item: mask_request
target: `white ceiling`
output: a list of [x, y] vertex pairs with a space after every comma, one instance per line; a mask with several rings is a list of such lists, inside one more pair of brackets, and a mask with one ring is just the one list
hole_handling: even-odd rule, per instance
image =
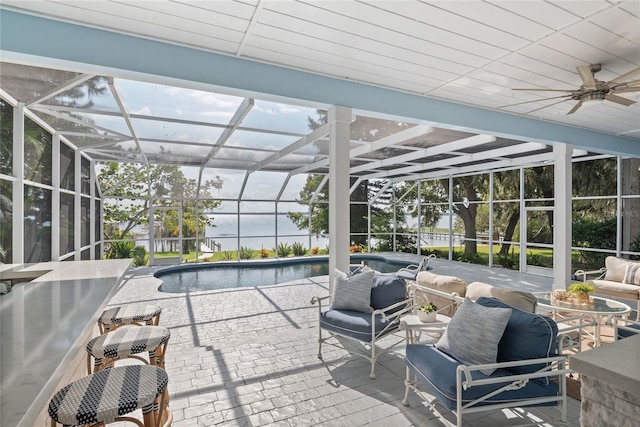
[[[575, 67], [600, 62], [603, 68], [595, 77], [607, 81], [640, 66], [640, 1], [421, 1], [276, 1], [266, 0], [214, 1], [31, 1], [3, 0], [3, 8], [32, 13], [52, 18], [226, 54], [469, 105], [495, 109], [505, 105], [560, 95], [554, 92], [512, 92], [511, 88], [576, 89], [582, 84]], [[532, 113], [528, 112], [556, 101], [543, 101], [505, 108], [500, 110], [613, 134], [640, 139], [640, 93], [619, 95], [638, 102], [628, 107], [607, 102], [592, 108], [582, 108], [572, 115], [565, 115], [577, 101], [570, 100]]]

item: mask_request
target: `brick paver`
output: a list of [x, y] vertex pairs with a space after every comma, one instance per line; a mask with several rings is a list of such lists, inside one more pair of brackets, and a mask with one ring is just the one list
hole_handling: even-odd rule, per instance
[[[456, 418], [435, 402], [436, 412], [416, 395], [411, 395], [409, 408], [402, 405], [405, 372], [402, 346], [380, 358], [375, 381], [368, 378], [370, 363], [362, 358], [349, 355], [346, 351], [328, 346], [323, 347], [323, 360], [317, 359], [317, 307], [309, 305], [312, 296], [328, 294], [328, 276], [323, 276], [278, 285], [175, 294], [158, 292], [161, 280], [153, 277], [154, 268], [138, 268], [131, 270], [109, 305], [152, 301], [162, 307], [161, 325], [170, 329], [172, 333], [166, 356], [166, 369], [169, 375], [170, 406], [174, 417], [173, 426], [288, 426], [441, 426]], [[542, 409], [483, 412], [468, 418], [473, 426], [506, 426], [534, 422], [541, 417], [547, 425], [555, 425], [559, 412], [552, 408]], [[569, 398], [569, 425], [579, 425], [579, 402]], [[527, 290], [543, 290], [546, 285], [527, 282], [520, 288], [535, 287]], [[465, 267], [449, 266], [461, 276]], [[489, 270], [499, 280], [506, 280], [501, 273]], [[442, 269], [451, 264], [443, 261]], [[473, 274], [474, 280], [479, 280], [477, 272]]]

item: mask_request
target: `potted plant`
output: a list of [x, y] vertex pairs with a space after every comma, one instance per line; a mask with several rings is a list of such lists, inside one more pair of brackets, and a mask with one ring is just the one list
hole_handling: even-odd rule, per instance
[[422, 304], [417, 307], [417, 312], [419, 320], [426, 323], [430, 322], [434, 322], [436, 319], [436, 314], [437, 306], [430, 302]]
[[588, 294], [595, 292], [595, 286], [585, 283], [575, 283], [570, 285], [568, 289], [568, 293], [573, 294], [575, 298], [579, 304], [590, 304], [592, 300]]

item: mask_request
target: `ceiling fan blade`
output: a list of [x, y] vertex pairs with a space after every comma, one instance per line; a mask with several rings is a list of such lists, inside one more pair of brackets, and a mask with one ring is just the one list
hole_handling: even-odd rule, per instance
[[631, 92], [640, 91], [640, 80], [636, 80], [628, 82], [622, 83], [621, 83], [610, 86], [611, 91], [614, 92]]
[[[529, 114], [539, 110], [553, 106], [566, 101], [570, 99], [563, 99], [565, 100], [558, 101], [548, 105], [526, 112], [525, 114]], [[547, 98], [550, 99], [554, 99], [552, 98]]]
[[629, 87], [636, 86], [640, 86], [640, 79], [638, 80], [631, 81], [624, 83], [623, 83], [619, 85], [624, 85]]
[[623, 74], [612, 80], [609, 82], [616, 83], [621, 83], [634, 76], [640, 74], [640, 67], [638, 67], [624, 74]]
[[[521, 102], [513, 104], [505, 105], [497, 107], [499, 109], [504, 108], [521, 105], [531, 103], [549, 100], [553, 99], [566, 98], [570, 97], [572, 95], [562, 95], [560, 96], [552, 97], [539, 99], [535, 100]], [[550, 104], [553, 105], [555, 104]], [[546, 107], [541, 107], [544, 108]], [[535, 111], [537, 110], [532, 110]]]
[[631, 105], [635, 103], [635, 101], [615, 95], [614, 95], [609, 94], [605, 95], [605, 100], [609, 101], [626, 106], [627, 106]]
[[618, 93], [629, 93], [636, 92], [640, 91], [640, 86], [634, 86], [632, 87], [616, 87], [613, 91], [613, 92]]
[[544, 89], [526, 88], [516, 88], [510, 90], [519, 91], [542, 91], [561, 92], [566, 92], [570, 93], [576, 91], [572, 89]]
[[595, 90], [597, 88], [595, 79], [590, 65], [584, 65], [582, 66], [578, 66], [577, 69], [583, 83], [585, 89]]
[[566, 114], [569, 115], [575, 113], [581, 106], [582, 105], [582, 101], [580, 101]]

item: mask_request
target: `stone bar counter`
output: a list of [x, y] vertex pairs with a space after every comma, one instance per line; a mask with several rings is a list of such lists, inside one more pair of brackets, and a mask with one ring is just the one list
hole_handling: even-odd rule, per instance
[[86, 342], [90, 339], [98, 318], [132, 263], [131, 259], [118, 260], [51, 262], [28, 264], [0, 264], [0, 282], [15, 282], [11, 292], [0, 297], [0, 426], [29, 426], [40, 425], [43, 411], [51, 398], [80, 355], [84, 355]]
[[570, 365], [572, 369], [580, 373], [581, 391], [582, 396], [580, 421], [581, 427], [620, 426], [627, 426], [637, 425], [640, 414], [640, 334], [632, 336], [570, 357]]

